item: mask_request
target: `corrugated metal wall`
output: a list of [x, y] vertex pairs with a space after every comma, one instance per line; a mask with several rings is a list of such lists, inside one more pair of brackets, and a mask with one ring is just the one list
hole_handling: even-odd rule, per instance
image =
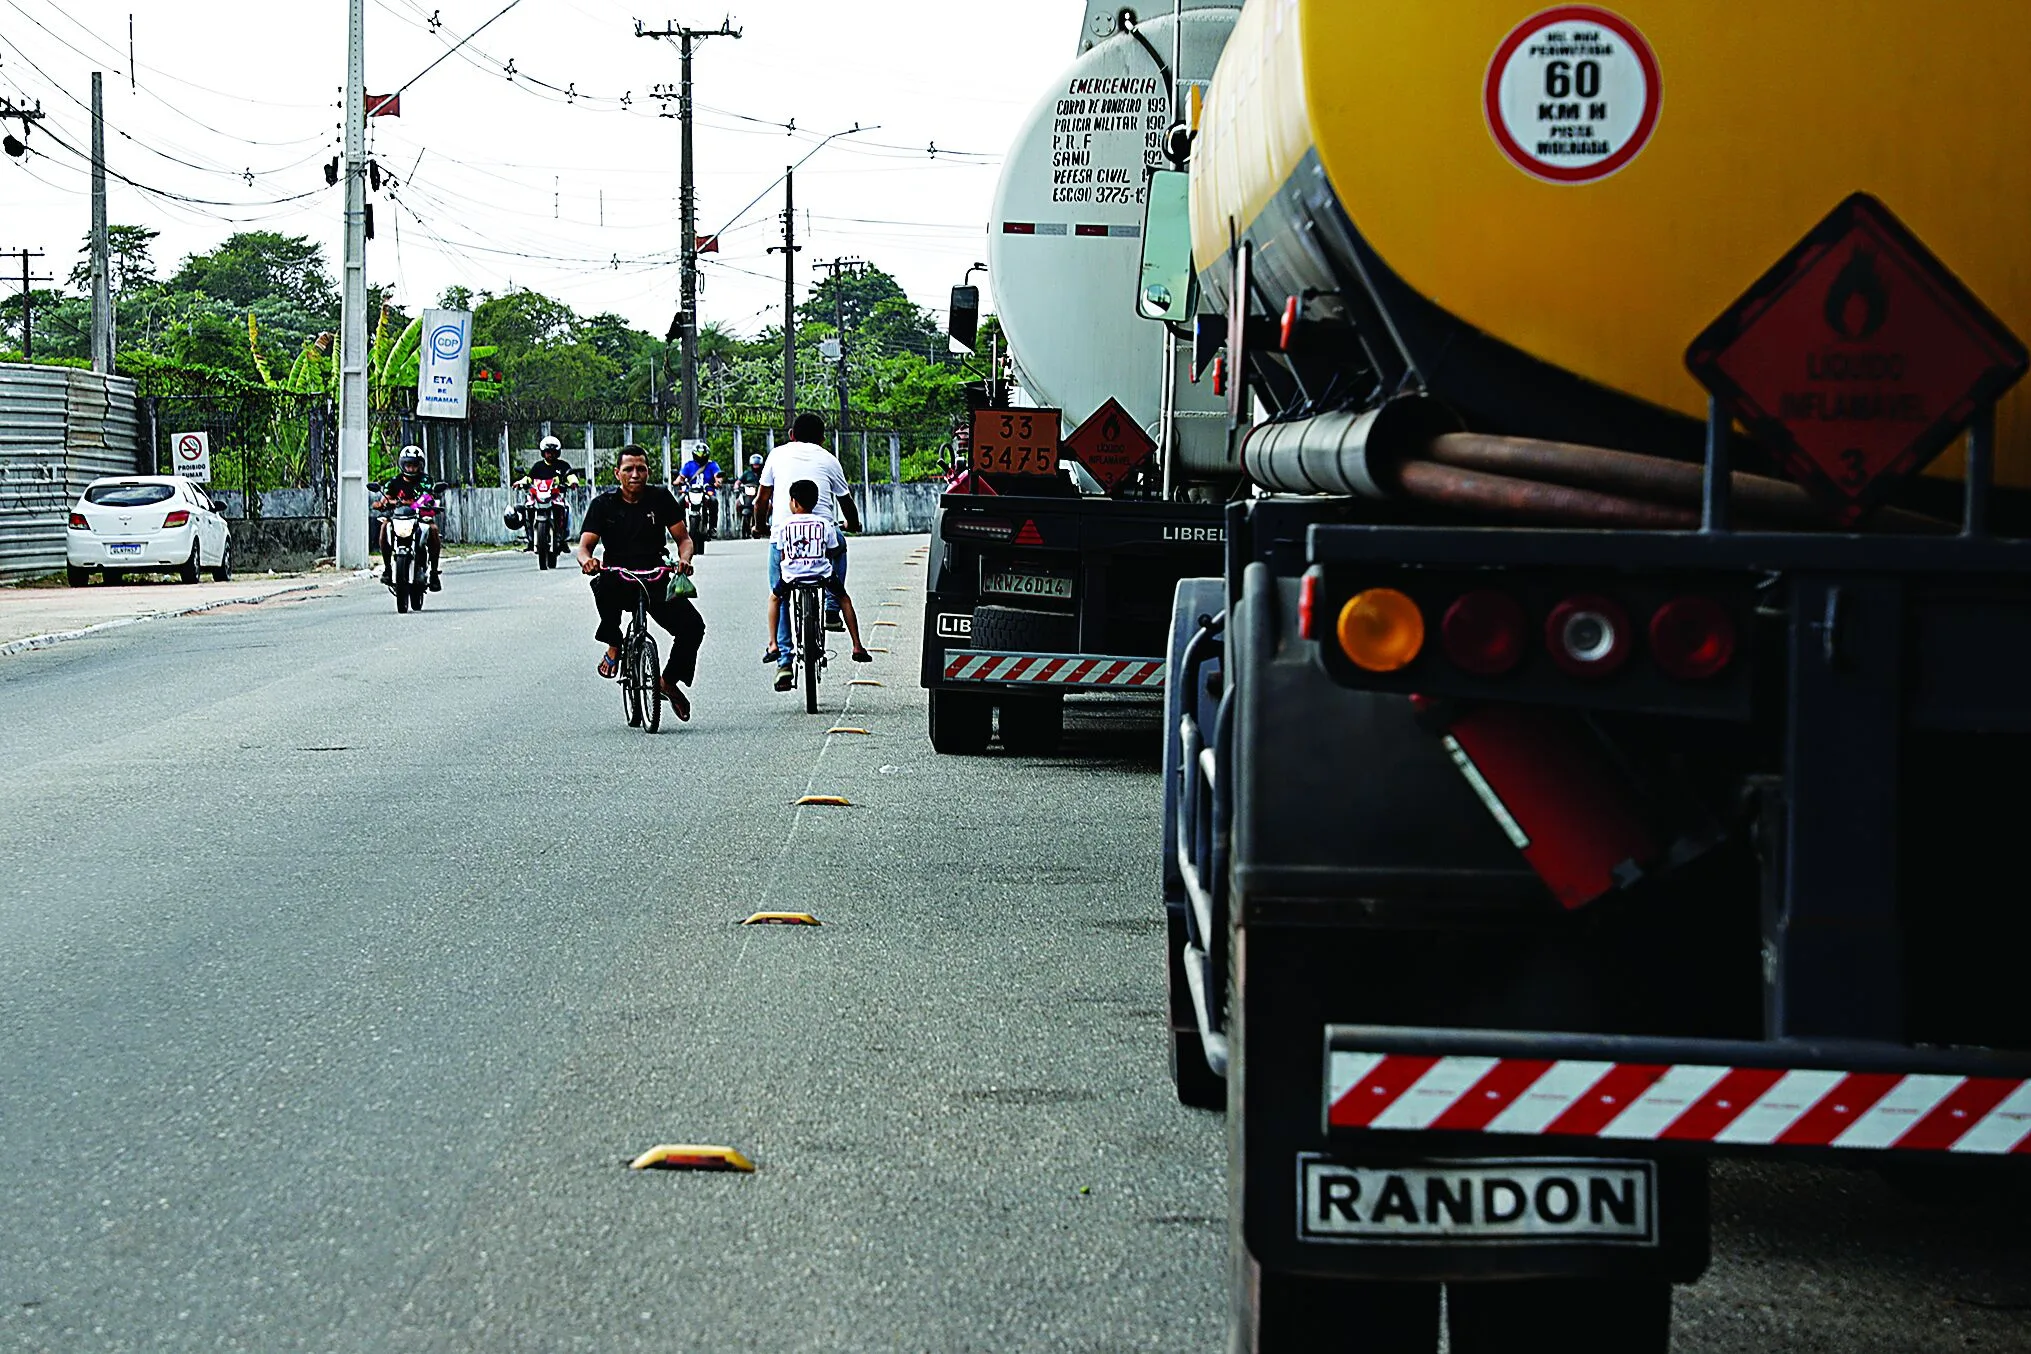
[[72, 368], [0, 363], [0, 581], [53, 572], [65, 565], [65, 525], [69, 508], [86, 484], [103, 476], [136, 473], [144, 442], [134, 380]]

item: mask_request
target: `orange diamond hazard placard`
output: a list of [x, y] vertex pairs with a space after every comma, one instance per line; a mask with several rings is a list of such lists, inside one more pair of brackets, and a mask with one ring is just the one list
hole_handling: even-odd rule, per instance
[[1689, 369], [1797, 479], [1820, 494], [1843, 524], [1851, 524], [1883, 499], [1904, 477], [1921, 469], [1967, 427], [1982, 405], [1994, 401], [2023, 375], [2028, 364], [2025, 346], [1876, 198], [1858, 193], [1848, 199], [1692, 343], [1686, 358]]
[[1156, 451], [1156, 444], [1117, 401], [1111, 397], [1066, 440], [1065, 448], [1094, 478], [1110, 495]]

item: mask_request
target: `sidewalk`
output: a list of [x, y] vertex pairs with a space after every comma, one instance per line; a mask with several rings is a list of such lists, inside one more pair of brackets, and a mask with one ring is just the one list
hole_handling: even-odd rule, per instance
[[355, 574], [325, 569], [314, 573], [243, 579], [224, 583], [144, 582], [112, 586], [0, 588], [0, 658], [104, 630], [159, 618], [180, 616], [236, 605], [253, 605], [274, 598], [332, 590], [355, 578]]

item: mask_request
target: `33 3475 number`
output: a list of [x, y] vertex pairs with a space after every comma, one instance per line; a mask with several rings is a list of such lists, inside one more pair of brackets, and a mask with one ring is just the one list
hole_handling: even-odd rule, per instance
[[1057, 409], [1025, 410], [975, 410], [971, 432], [972, 466], [978, 473], [1025, 476], [1051, 476], [1057, 474], [1060, 445], [1061, 414]]

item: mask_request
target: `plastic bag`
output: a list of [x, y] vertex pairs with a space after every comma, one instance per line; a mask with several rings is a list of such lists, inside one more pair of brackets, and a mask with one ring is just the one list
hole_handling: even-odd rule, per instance
[[695, 584], [689, 575], [678, 573], [671, 576], [668, 589], [668, 596], [672, 599], [696, 599], [698, 592]]

